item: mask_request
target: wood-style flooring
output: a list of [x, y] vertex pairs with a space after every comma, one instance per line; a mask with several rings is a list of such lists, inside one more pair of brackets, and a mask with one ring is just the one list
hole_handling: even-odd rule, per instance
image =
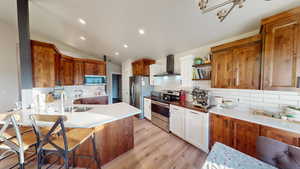
[[[200, 150], [189, 144], [177, 137], [171, 134], [165, 132], [151, 123], [145, 120], [134, 119], [135, 141], [135, 148], [102, 167], [104, 169], [200, 169], [206, 158], [206, 153]], [[6, 169], [11, 162], [16, 161], [16, 158], [12, 158], [7, 160], [0, 162], [0, 169]], [[35, 161], [29, 165], [26, 166], [26, 169], [32, 169], [36, 168]]]

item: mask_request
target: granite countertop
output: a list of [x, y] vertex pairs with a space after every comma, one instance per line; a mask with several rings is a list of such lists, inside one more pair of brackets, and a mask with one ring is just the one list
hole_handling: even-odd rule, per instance
[[[115, 121], [122, 119], [142, 113], [141, 112], [141, 110], [134, 107], [126, 103], [122, 102], [120, 103], [105, 105], [76, 105], [76, 107], [81, 107], [87, 106], [85, 107], [93, 108], [92, 109], [85, 112], [67, 112], [63, 113], [59, 112], [47, 113], [44, 114], [51, 115], [63, 115], [67, 116], [67, 119], [64, 123], [66, 127], [71, 128], [91, 128], [99, 126]], [[20, 118], [17, 122], [21, 125], [31, 125], [31, 123], [29, 119], [29, 115], [35, 113], [31, 113], [31, 110], [23, 110], [20, 114]], [[39, 122], [38, 125], [45, 126], [51, 126], [54, 124], [43, 122]], [[2, 113], [0, 119], [4, 119], [2, 117], [6, 116], [5, 112], [3, 115]], [[3, 124], [3, 121], [0, 120], [0, 124]]]
[[252, 114], [252, 111], [254, 110], [242, 108], [237, 107], [232, 109], [218, 108], [216, 107], [211, 109], [210, 108], [209, 113], [211, 113], [226, 116], [233, 118], [242, 120], [255, 123], [262, 125], [271, 127], [283, 130], [288, 131], [295, 133], [300, 134], [300, 124], [293, 123], [285, 120], [277, 119], [274, 118], [257, 115]]
[[204, 164], [202, 168], [203, 169], [276, 169], [276, 168], [270, 165], [256, 159], [243, 153], [229, 147], [223, 144], [216, 142], [218, 143], [215, 143]]

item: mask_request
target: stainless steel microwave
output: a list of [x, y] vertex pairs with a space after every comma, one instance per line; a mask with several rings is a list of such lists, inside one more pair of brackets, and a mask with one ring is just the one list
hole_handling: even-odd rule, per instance
[[85, 85], [102, 85], [107, 83], [107, 77], [105, 76], [89, 75], [85, 75], [84, 79]]

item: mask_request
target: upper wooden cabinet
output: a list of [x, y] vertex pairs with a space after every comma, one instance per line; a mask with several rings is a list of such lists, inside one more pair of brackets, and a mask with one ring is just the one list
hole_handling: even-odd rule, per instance
[[68, 56], [63, 56], [57, 49], [53, 44], [46, 43], [32, 40], [31, 42], [32, 54], [32, 62], [33, 82], [33, 86], [37, 88], [46, 88], [53, 87], [61, 85], [84, 85], [84, 75], [97, 75], [106, 76], [106, 62], [98, 60], [91, 59], [75, 58]]
[[135, 76], [149, 76], [150, 74], [150, 66], [151, 64], [155, 64], [155, 60], [147, 59], [142, 59], [138, 60], [132, 63], [132, 74]]
[[89, 58], [87, 61], [86, 59], [84, 64], [85, 70], [85, 75], [98, 75], [105, 76], [106, 74], [106, 63], [102, 61], [90, 60]]
[[84, 74], [85, 76], [84, 67], [84, 61], [81, 59], [74, 59], [74, 85], [83, 85], [84, 83]]
[[300, 26], [299, 24], [300, 20], [300, 8], [296, 8], [286, 12], [281, 13], [271, 17], [262, 20], [262, 32], [264, 41], [263, 62], [263, 89], [268, 90], [296, 90], [297, 88], [298, 79], [300, 76]]
[[61, 85], [74, 85], [74, 61], [72, 57], [67, 56], [63, 56], [61, 59], [60, 68], [60, 73]]
[[33, 86], [37, 88], [54, 87], [59, 84], [60, 79], [59, 78], [60, 53], [58, 51], [54, 45], [46, 43], [35, 41], [31, 41], [32, 57], [32, 64], [33, 82]]
[[213, 54], [212, 63], [212, 88], [227, 88], [250, 89], [259, 89], [260, 85], [260, 79], [261, 47], [261, 35], [256, 35], [251, 37], [229, 43], [214, 47], [211, 49]]

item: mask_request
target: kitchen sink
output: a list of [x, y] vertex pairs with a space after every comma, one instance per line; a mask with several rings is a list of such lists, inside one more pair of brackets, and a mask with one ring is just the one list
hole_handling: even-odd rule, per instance
[[86, 112], [92, 109], [91, 107], [76, 107], [68, 106], [70, 107], [65, 107], [65, 112]]

